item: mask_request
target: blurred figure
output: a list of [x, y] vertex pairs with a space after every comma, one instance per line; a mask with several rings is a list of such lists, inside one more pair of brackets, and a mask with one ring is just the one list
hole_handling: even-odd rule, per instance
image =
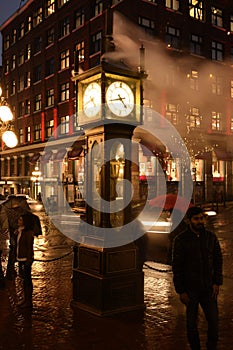
[[9, 238], [9, 227], [7, 218], [5, 214], [4, 208], [1, 204], [0, 209], [0, 288], [4, 288], [5, 286], [5, 278], [2, 265], [2, 261], [7, 255], [7, 241]]
[[33, 287], [31, 273], [31, 269], [34, 258], [33, 241], [34, 243], [34, 234], [33, 230], [34, 224], [33, 218], [31, 214], [27, 213], [28, 214], [21, 215], [18, 220], [18, 229], [13, 233], [16, 237], [17, 241], [16, 256], [17, 260], [19, 263], [20, 271], [20, 275], [23, 280], [23, 296], [21, 300], [18, 304], [21, 308], [32, 307], [32, 297]]

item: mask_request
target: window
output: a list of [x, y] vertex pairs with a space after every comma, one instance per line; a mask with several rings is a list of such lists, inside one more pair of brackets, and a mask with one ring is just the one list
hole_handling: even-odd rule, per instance
[[22, 38], [24, 35], [24, 31], [25, 27], [24, 22], [20, 24], [19, 29], [19, 38]]
[[9, 86], [8, 82], [5, 86], [5, 97], [8, 98], [9, 98]]
[[29, 32], [32, 28], [32, 17], [30, 16], [29, 15], [26, 19], [26, 21], [25, 32]]
[[31, 104], [29, 99], [28, 99], [26, 100], [25, 101], [25, 114], [30, 114], [31, 110]]
[[69, 17], [67, 17], [63, 19], [60, 23], [60, 34], [59, 36], [60, 38], [66, 36], [64, 35], [68, 35], [70, 30], [70, 22]]
[[14, 95], [16, 92], [16, 81], [14, 80], [12, 80], [11, 87], [11, 95]]
[[199, 55], [201, 56], [203, 51], [202, 48], [203, 44], [203, 40], [202, 37], [194, 34], [191, 34], [190, 51], [190, 52], [194, 54]]
[[61, 70], [69, 67], [69, 49], [68, 49], [64, 51], [60, 54], [60, 68]]
[[231, 15], [230, 18], [230, 31], [233, 32], [233, 15]]
[[12, 44], [14, 44], [16, 42], [17, 38], [17, 30], [15, 29], [13, 29], [12, 38]]
[[102, 13], [103, 11], [103, 1], [101, 0], [96, 0], [95, 3], [95, 11], [94, 16], [96, 16]]
[[155, 24], [153, 20], [149, 19], [139, 16], [138, 21], [139, 25], [143, 27], [147, 33], [152, 34], [155, 27]]
[[69, 99], [69, 83], [67, 82], [68, 83], [61, 84], [60, 87], [60, 100], [61, 102], [65, 101]]
[[47, 30], [46, 44], [47, 46], [53, 44], [55, 39], [54, 27], [52, 27]]
[[25, 59], [25, 60], [29, 60], [31, 57], [31, 44], [27, 44], [26, 46]]
[[167, 68], [164, 73], [165, 75], [165, 82], [168, 87], [175, 87], [176, 85], [177, 78], [176, 77], [176, 68], [172, 66], [167, 66]]
[[75, 12], [75, 27], [76, 29], [83, 25], [85, 21], [85, 20], [84, 10], [83, 9], [79, 9], [79, 10]]
[[19, 102], [18, 109], [19, 117], [22, 117], [24, 114], [24, 101], [20, 101], [22, 102]]
[[197, 91], [199, 90], [199, 76], [198, 71], [194, 70], [192, 70], [190, 75], [187, 76], [190, 78], [190, 88]]
[[84, 45], [85, 47], [84, 41], [80, 42], [76, 45], [76, 53], [75, 57], [78, 62], [77, 63], [84, 61]]
[[174, 104], [166, 104], [166, 115], [165, 115], [168, 120], [175, 125], [179, 124], [178, 123], [178, 105]]
[[12, 56], [12, 69], [13, 71], [16, 67], [16, 56], [14, 53]]
[[45, 13], [45, 17], [47, 17], [54, 13], [55, 11], [55, 0], [47, 0], [46, 3]]
[[211, 92], [216, 95], [222, 95], [223, 93], [223, 81], [222, 77], [214, 75], [211, 75]]
[[42, 47], [42, 38], [40, 37], [36, 37], [34, 41], [34, 52], [35, 54], [41, 51]]
[[34, 126], [34, 140], [36, 141], [41, 140], [41, 123], [37, 124]]
[[45, 130], [46, 138], [50, 138], [53, 134], [54, 130], [54, 120], [49, 120], [51, 121], [46, 121], [45, 126]]
[[97, 52], [101, 51], [102, 33], [100, 32], [97, 33], [91, 36], [91, 54], [97, 53]]
[[26, 127], [26, 142], [30, 142], [31, 138], [31, 130], [30, 126], [28, 127]]
[[54, 58], [52, 58], [47, 61], [46, 62], [46, 76], [48, 76], [54, 73]]
[[42, 78], [42, 67], [43, 66], [39, 65], [35, 67], [34, 70], [34, 82], [40, 81]]
[[179, 8], [179, 0], [166, 0], [166, 7], [171, 9], [174, 10], [178, 10]]
[[223, 17], [222, 10], [219, 9], [215, 7], [211, 7], [211, 19], [212, 25], [214, 25], [219, 27], [223, 27]]
[[41, 23], [42, 21], [42, 7], [40, 7], [34, 11], [33, 16], [33, 26], [35, 27]]
[[61, 7], [70, 1], [68, 0], [58, 0], [58, 6]]
[[24, 142], [24, 138], [23, 129], [19, 129], [19, 144], [23, 144]]
[[223, 44], [215, 41], [212, 41], [212, 60], [221, 61], [223, 61], [223, 55], [224, 57], [223, 50]]
[[10, 69], [10, 62], [8, 58], [5, 62], [4, 73], [8, 73]]
[[60, 133], [61, 135], [68, 134], [69, 132], [69, 115], [65, 116], [60, 118]]
[[233, 80], [231, 80], [230, 85], [231, 83], [230, 90], [230, 95], [232, 99], [233, 97]]
[[222, 129], [222, 114], [221, 112], [217, 112], [213, 111], [212, 114], [212, 130], [215, 131], [221, 131]]
[[31, 75], [30, 71], [29, 71], [25, 73], [25, 88], [32, 86], [31, 85]]
[[10, 35], [6, 35], [4, 39], [4, 50], [7, 50], [10, 46]]
[[196, 0], [189, 0], [189, 13], [190, 17], [192, 17], [196, 19], [201, 21], [204, 20], [203, 4], [202, 1]]
[[189, 115], [187, 117], [187, 124], [188, 130], [191, 129], [193, 129], [200, 128], [201, 124], [201, 118], [199, 108], [193, 107], [191, 107], [189, 111]]
[[24, 49], [20, 50], [18, 58], [18, 64], [21, 65], [24, 63], [24, 50], [22, 50]]
[[41, 94], [39, 94], [35, 96], [35, 104], [34, 108], [36, 112], [37, 111], [41, 110], [42, 104], [42, 99]]
[[53, 89], [49, 89], [46, 93], [46, 107], [49, 107], [54, 105], [54, 89], [52, 88]]
[[24, 75], [23, 74], [19, 76], [18, 79], [18, 90], [21, 91], [24, 89]]
[[167, 46], [172, 48], [179, 49], [180, 45], [180, 30], [176, 28], [168, 26], [166, 28], [166, 42]]

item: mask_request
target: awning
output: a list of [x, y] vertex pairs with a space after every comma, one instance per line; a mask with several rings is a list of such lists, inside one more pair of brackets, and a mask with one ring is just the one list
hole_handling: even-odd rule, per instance
[[61, 162], [63, 161], [65, 156], [67, 152], [66, 149], [62, 148], [61, 150], [60, 148], [56, 154], [54, 154], [54, 158], [53, 161], [56, 162]]
[[218, 160], [230, 160], [231, 158], [230, 154], [226, 151], [221, 149], [216, 149], [218, 148], [214, 149], [214, 151]]
[[41, 156], [41, 161], [40, 159], [41, 163], [48, 163], [51, 158], [52, 158], [53, 152], [51, 151], [47, 151], [46, 153]]
[[40, 157], [40, 153], [35, 153], [29, 160], [29, 164], [34, 165], [36, 164]]
[[81, 147], [76, 148], [76, 147], [74, 148], [70, 151], [68, 153], [68, 159], [71, 160], [75, 160], [79, 159], [80, 156], [83, 150], [83, 148]]

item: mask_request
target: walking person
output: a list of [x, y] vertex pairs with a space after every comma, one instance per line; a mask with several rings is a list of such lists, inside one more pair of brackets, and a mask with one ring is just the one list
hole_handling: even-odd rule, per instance
[[23, 280], [23, 292], [24, 294], [22, 300], [18, 305], [22, 308], [28, 307], [32, 307], [32, 296], [33, 288], [31, 272], [32, 265], [34, 258], [34, 252], [33, 248], [34, 238], [34, 233], [33, 231], [34, 223], [32, 215], [29, 213], [23, 215], [19, 217], [18, 222], [18, 228], [15, 233], [17, 237], [17, 242], [16, 257], [19, 264], [20, 275]]
[[202, 209], [198, 207], [190, 207], [186, 214], [188, 227], [176, 237], [174, 241], [172, 262], [173, 276], [173, 280], [176, 292], [179, 294], [181, 302], [186, 305], [186, 319], [187, 335], [190, 346], [192, 350], [201, 350], [198, 328], [198, 309], [199, 303], [204, 312], [208, 325], [208, 329], [207, 350], [216, 350], [218, 338], [218, 312], [217, 299], [219, 292], [219, 286], [223, 283], [222, 270], [222, 254], [219, 242], [215, 234], [210, 231], [206, 230], [204, 225], [205, 215]]

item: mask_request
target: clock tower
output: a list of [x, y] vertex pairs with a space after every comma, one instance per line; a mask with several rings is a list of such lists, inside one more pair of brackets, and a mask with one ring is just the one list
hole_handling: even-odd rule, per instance
[[132, 137], [134, 128], [142, 123], [143, 85], [144, 71], [134, 71], [125, 66], [122, 62], [108, 62], [103, 59], [100, 65], [73, 77], [77, 90], [77, 114], [78, 126], [84, 130], [86, 141], [85, 171], [86, 185], [86, 218], [82, 241], [75, 250], [73, 274], [73, 296], [72, 305], [101, 316], [109, 315], [125, 311], [144, 310], [144, 275], [142, 269], [142, 250], [143, 239], [141, 233], [135, 234], [139, 230], [139, 225], [135, 225], [132, 209], [132, 198], [129, 194], [130, 191], [125, 182], [132, 183], [131, 176], [133, 167], [135, 176], [135, 165], [132, 161]]

